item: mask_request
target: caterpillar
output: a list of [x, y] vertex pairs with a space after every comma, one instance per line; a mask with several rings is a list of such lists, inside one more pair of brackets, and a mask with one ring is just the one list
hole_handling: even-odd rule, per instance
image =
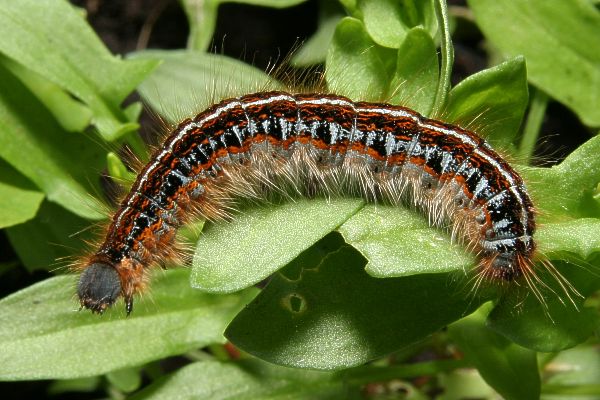
[[478, 277], [507, 281], [534, 276], [532, 259], [537, 248], [533, 237], [536, 227], [534, 206], [521, 177], [486, 141], [474, 133], [458, 126], [427, 118], [408, 108], [383, 103], [355, 102], [342, 96], [319, 94], [295, 94], [270, 90], [224, 100], [178, 125], [142, 170], [115, 214], [99, 249], [83, 263], [77, 291], [81, 307], [101, 314], [123, 296], [127, 314], [132, 313], [134, 296], [147, 286], [147, 268], [170, 256], [177, 228], [196, 214], [209, 219], [228, 218], [240, 198], [260, 199], [268, 192], [289, 193], [306, 196], [341, 194], [359, 195], [370, 201], [384, 201], [392, 204], [411, 203], [428, 215], [430, 224], [439, 227], [449, 225], [452, 236], [464, 242], [478, 257]]

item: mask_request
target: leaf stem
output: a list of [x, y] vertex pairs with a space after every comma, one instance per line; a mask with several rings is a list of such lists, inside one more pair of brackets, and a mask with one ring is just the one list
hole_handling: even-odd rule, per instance
[[434, 0], [434, 6], [441, 36], [441, 43], [440, 47], [441, 55], [441, 59], [440, 78], [438, 82], [432, 114], [434, 116], [439, 116], [444, 108], [447, 100], [451, 85], [451, 77], [454, 54], [449, 30], [448, 13], [447, 6], [444, 0]]
[[535, 150], [535, 148], [539, 135], [541, 126], [546, 110], [548, 102], [548, 95], [539, 89], [533, 89], [533, 93], [530, 107], [518, 152], [519, 158], [523, 163], [528, 164]]

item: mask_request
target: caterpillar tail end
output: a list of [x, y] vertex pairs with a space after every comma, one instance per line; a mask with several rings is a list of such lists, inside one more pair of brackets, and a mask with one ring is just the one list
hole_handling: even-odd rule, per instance
[[[77, 293], [81, 304], [81, 308], [86, 308], [95, 313], [101, 314], [116, 301], [121, 294], [121, 283], [120, 278], [115, 268], [108, 264], [97, 262], [89, 265], [82, 273], [78, 283]], [[133, 301], [131, 297], [126, 300], [126, 309], [128, 316], [133, 309]]]

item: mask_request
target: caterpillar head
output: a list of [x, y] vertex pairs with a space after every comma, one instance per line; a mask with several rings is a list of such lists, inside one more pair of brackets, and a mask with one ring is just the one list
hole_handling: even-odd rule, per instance
[[99, 262], [93, 262], [83, 272], [80, 277], [77, 290], [81, 306], [91, 310], [92, 312], [101, 314], [118, 299], [121, 294], [121, 283], [120, 278], [115, 268], [111, 265]]

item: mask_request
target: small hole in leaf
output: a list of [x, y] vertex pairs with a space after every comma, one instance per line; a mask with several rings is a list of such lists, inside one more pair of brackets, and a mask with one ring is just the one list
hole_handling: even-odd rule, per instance
[[306, 300], [300, 295], [295, 293], [287, 296], [284, 300], [284, 305], [287, 309], [293, 313], [300, 313], [306, 311]]

